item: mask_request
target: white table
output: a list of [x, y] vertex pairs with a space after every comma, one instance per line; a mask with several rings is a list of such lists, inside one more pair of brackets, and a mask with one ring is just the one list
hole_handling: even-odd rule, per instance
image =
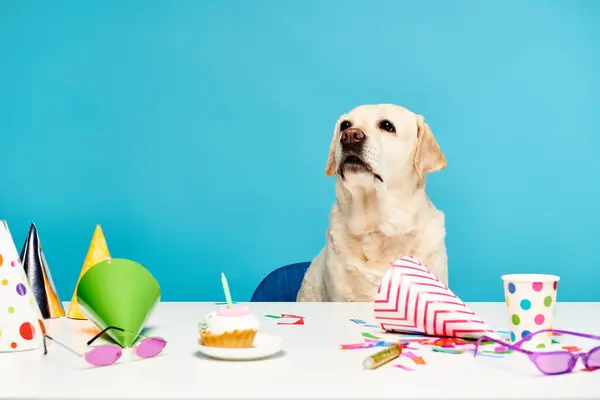
[[[424, 357], [427, 365], [415, 365], [408, 359], [396, 360], [417, 369], [412, 373], [393, 367], [394, 362], [372, 371], [362, 369], [362, 359], [377, 350], [339, 350], [340, 344], [362, 342], [361, 332], [377, 333], [379, 329], [362, 327], [351, 322], [350, 317], [373, 322], [370, 303], [255, 303], [250, 305], [261, 320], [261, 332], [279, 335], [285, 342], [285, 353], [263, 361], [231, 362], [208, 359], [197, 352], [197, 323], [204, 314], [215, 309], [214, 303], [161, 303], [149, 320], [150, 334], [164, 337], [169, 342], [162, 356], [154, 359], [135, 361], [124, 360], [122, 364], [100, 368], [91, 368], [83, 361], [55, 344], [49, 347], [48, 356], [42, 356], [42, 351], [0, 354], [0, 398], [224, 398], [362, 398], [562, 398], [598, 398], [600, 394], [600, 371], [582, 372], [579, 364], [574, 374], [546, 377], [537, 372], [526, 357], [516, 354], [501, 358], [473, 357], [468, 354], [455, 355], [432, 352], [428, 346], [414, 352]], [[558, 303], [554, 327], [590, 333], [600, 333], [600, 303]], [[84, 351], [86, 341], [92, 335], [84, 331], [92, 326], [89, 321], [75, 321], [62, 318], [46, 322], [49, 334], [78, 350]], [[469, 303], [470, 307], [495, 329], [505, 329], [506, 322], [504, 303]], [[263, 318], [263, 314], [297, 314], [305, 317], [305, 325], [280, 327], [275, 319]], [[585, 348], [600, 345], [563, 338], [563, 344], [577, 344]]]

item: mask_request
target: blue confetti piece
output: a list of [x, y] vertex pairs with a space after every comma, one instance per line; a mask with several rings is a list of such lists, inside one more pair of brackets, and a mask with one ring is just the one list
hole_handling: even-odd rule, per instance
[[376, 343], [372, 346], [375, 347], [385, 347], [390, 346], [388, 345], [386, 346], [386, 342], [384, 341], [380, 341]]
[[375, 325], [367, 324], [369, 325], [365, 325], [365, 327], [375, 328], [379, 328], [381, 326]]
[[382, 341], [384, 340], [374, 343], [373, 347], [387, 347], [395, 345], [400, 345], [407, 344], [410, 342], [399, 342], [401, 343], [389, 341]]
[[[490, 353], [477, 352], [477, 356], [483, 356], [493, 358], [504, 358], [504, 356], [503, 355], [489, 354]], [[474, 349], [468, 349], [467, 351], [471, 353], [474, 353]]]
[[357, 324], [361, 325], [365, 325], [366, 323], [367, 322], [357, 319], [351, 319], [349, 320]]
[[460, 354], [464, 353], [464, 350], [459, 349], [443, 348], [434, 346], [432, 349], [434, 352], [438, 352], [450, 354]]

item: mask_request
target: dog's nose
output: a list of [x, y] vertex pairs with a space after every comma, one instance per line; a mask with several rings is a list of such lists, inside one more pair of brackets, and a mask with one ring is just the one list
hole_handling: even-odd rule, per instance
[[341, 137], [341, 141], [342, 145], [346, 146], [350, 146], [355, 145], [364, 141], [366, 136], [362, 130], [355, 128], [350, 128], [343, 131]]

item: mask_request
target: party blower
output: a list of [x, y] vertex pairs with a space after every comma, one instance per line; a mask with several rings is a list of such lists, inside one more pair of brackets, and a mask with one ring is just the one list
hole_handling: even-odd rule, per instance
[[77, 299], [80, 307], [85, 316], [103, 330], [109, 327], [117, 327], [121, 329], [109, 329], [105, 333], [123, 347], [132, 347], [153, 309], [160, 300], [160, 287], [157, 281], [148, 270], [141, 265], [133, 261], [125, 259], [111, 259], [99, 263], [90, 268], [80, 279], [77, 289]]

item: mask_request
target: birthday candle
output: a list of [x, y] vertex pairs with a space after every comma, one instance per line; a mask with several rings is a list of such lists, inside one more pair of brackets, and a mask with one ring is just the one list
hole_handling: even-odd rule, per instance
[[222, 284], [225, 296], [227, 302], [227, 306], [228, 308], [232, 308], [232, 300], [227, 280], [224, 273], [222, 273], [221, 276]]

